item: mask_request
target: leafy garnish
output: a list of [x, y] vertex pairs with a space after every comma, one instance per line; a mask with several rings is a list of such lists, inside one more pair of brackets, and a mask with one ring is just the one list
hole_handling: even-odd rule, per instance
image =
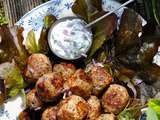
[[33, 30], [31, 30], [27, 35], [26, 41], [26, 45], [25, 43], [27, 49], [29, 53], [38, 53], [39, 51], [39, 47], [37, 43], [36, 44], [36, 39], [35, 34]]
[[151, 99], [148, 103], [148, 108], [146, 114], [147, 112], [147, 120], [160, 120], [160, 100], [156, 99]]
[[[158, 18], [158, 11], [156, 7], [157, 2], [155, 1], [157, 0], [151, 0], [152, 4], [153, 11], [154, 17], [157, 23], [160, 25], [160, 18]], [[157, 6], [158, 6], [158, 5], [157, 4]]]
[[24, 28], [16, 26], [12, 27], [11, 26], [10, 31], [11, 33], [14, 39], [13, 38], [16, 48], [17, 48], [19, 57], [17, 58], [15, 58], [15, 60], [22, 71], [23, 67], [24, 68], [26, 60], [29, 55], [27, 50], [26, 50], [24, 45], [23, 44], [23, 36], [22, 35]]
[[142, 22], [140, 16], [134, 11], [130, 9], [125, 9], [122, 15], [121, 22], [120, 21], [120, 26], [117, 37], [115, 44], [116, 52], [116, 54], [123, 53], [121, 52], [125, 53], [131, 48], [135, 46], [138, 46], [140, 42], [138, 35], [141, 31], [142, 33]]
[[1, 9], [0, 7], [0, 25], [0, 26], [8, 24], [8, 20], [4, 15], [4, 11], [3, 7], [2, 6], [0, 6], [1, 7], [2, 7]]
[[85, 0], [76, 0], [73, 5], [72, 7], [72, 11], [77, 15], [81, 17], [86, 21], [88, 21], [88, 8], [87, 4]]
[[90, 0], [91, 4], [91, 6], [92, 6], [98, 10], [98, 11], [102, 11], [102, 0]]
[[87, 0], [89, 1], [83, 0], [76, 0], [73, 5], [72, 7], [72, 11], [77, 15], [84, 19], [86, 22], [90, 22], [91, 21], [91, 17], [99, 12], [103, 11], [102, 10], [102, 5], [101, 7], [102, 3], [102, 0]]
[[55, 16], [51, 15], [47, 15], [46, 17], [45, 15], [44, 22], [44, 26], [46, 29], [50, 28], [53, 23], [57, 20]]
[[29, 53], [40, 53], [38, 52], [43, 53], [47, 53], [48, 51], [48, 46], [47, 39], [48, 31], [52, 24], [56, 21], [56, 17], [52, 15], [49, 15], [45, 17], [44, 20], [44, 24], [43, 28], [41, 32], [40, 38], [37, 43], [36, 39], [35, 34], [33, 30], [29, 31], [26, 39], [26, 44], [25, 44], [27, 49]]
[[118, 120], [135, 120], [139, 119], [140, 115], [141, 115], [141, 111], [142, 105], [141, 105], [139, 100], [134, 100], [131, 105], [127, 108], [126, 108], [117, 116]]
[[6, 27], [8, 26], [4, 25], [0, 27], [0, 35], [1, 39], [0, 46], [0, 63], [6, 62], [6, 61], [10, 62], [14, 59], [15, 61], [22, 70], [25, 64], [27, 56], [28, 58], [28, 54], [27, 50], [26, 50], [24, 45], [22, 44], [23, 40], [22, 31], [23, 33], [23, 28], [16, 26], [10, 27]]
[[0, 65], [0, 77], [4, 79], [5, 80], [5, 84], [7, 91], [7, 95], [10, 97], [16, 96], [24, 87], [24, 84], [23, 77], [22, 77], [20, 69], [12, 62], [12, 63], [7, 62]]
[[[113, 32], [116, 28], [117, 24], [117, 18], [115, 14], [113, 14], [107, 17], [103, 20], [100, 22], [99, 22], [96, 24], [95, 25], [93, 29], [94, 36], [92, 45], [90, 50], [88, 58], [89, 57], [91, 57], [100, 47], [101, 49], [101, 47], [105, 42], [107, 40], [110, 38]], [[94, 15], [92, 19], [95, 19], [96, 18]], [[102, 13], [105, 14], [105, 12]], [[99, 13], [98, 15], [100, 15]]]
[[45, 17], [44, 20], [44, 26], [41, 32], [40, 38], [38, 42], [38, 47], [39, 45], [40, 52], [46, 54], [47, 53], [49, 48], [47, 40], [48, 33], [49, 29], [56, 20], [56, 17], [52, 15], [49, 15]]

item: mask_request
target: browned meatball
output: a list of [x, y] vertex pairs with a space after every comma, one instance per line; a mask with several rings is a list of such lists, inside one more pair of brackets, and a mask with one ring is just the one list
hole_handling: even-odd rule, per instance
[[36, 89], [39, 96], [43, 101], [48, 102], [56, 100], [58, 96], [62, 93], [63, 87], [63, 83], [64, 81], [61, 75], [54, 73], [47, 73], [49, 74], [44, 74], [43, 76], [39, 78], [36, 84]]
[[38, 78], [42, 76], [44, 74], [52, 71], [52, 66], [50, 61], [47, 56], [46, 56], [43, 54], [33, 54], [28, 58], [27, 63], [27, 65], [24, 73], [27, 78], [29, 78], [30, 81], [35, 82], [36, 82]]
[[27, 105], [30, 109], [34, 109], [38, 108], [42, 106], [42, 103], [37, 94], [35, 89], [33, 89], [28, 93], [27, 93], [26, 97], [26, 101]]
[[52, 107], [48, 108], [43, 112], [41, 120], [58, 120], [57, 117], [58, 108], [56, 107]]
[[103, 96], [102, 99], [102, 105], [105, 111], [106, 112], [110, 112], [116, 114], [118, 114], [126, 105], [129, 99], [129, 95], [127, 90], [126, 88], [122, 86], [117, 84], [112, 84], [114, 85], [110, 85], [110, 86]]
[[18, 117], [18, 120], [31, 120], [30, 116], [28, 112], [28, 111], [25, 110], [21, 112]]
[[114, 114], [102, 114], [96, 119], [94, 120], [115, 120], [115, 118]]
[[89, 75], [90, 75], [93, 82], [93, 86], [92, 93], [93, 94], [97, 96], [103, 91], [101, 90], [105, 90], [103, 89], [110, 84], [112, 80], [112, 76], [106, 71], [106, 69], [100, 66], [96, 65], [90, 65], [90, 67], [89, 65], [90, 69], [91, 70], [87, 71]]
[[88, 111], [88, 105], [86, 101], [81, 97], [76, 95], [73, 95], [67, 98], [62, 101], [61, 102], [59, 106], [59, 110], [57, 115], [58, 119], [59, 120], [80, 120], [84, 119], [87, 115]]
[[89, 104], [89, 109], [87, 117], [87, 120], [94, 120], [99, 117], [99, 116], [101, 113], [101, 105], [99, 100], [96, 96], [92, 96], [88, 99], [87, 103]]
[[91, 95], [92, 85], [92, 81], [88, 75], [87, 77], [87, 74], [83, 71], [85, 70], [80, 69], [76, 71], [75, 74], [70, 77], [65, 83], [64, 88], [66, 89], [70, 89], [72, 93], [78, 95], [82, 97], [87, 98]]
[[68, 80], [69, 76], [70, 78], [72, 74], [73, 75], [75, 73], [76, 69], [74, 65], [70, 63], [62, 63], [58, 64], [55, 64], [53, 68], [53, 72], [59, 73], [63, 76], [64, 80]]

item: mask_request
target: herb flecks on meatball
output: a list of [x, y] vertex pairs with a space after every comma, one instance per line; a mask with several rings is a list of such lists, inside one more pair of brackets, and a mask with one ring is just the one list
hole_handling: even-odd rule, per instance
[[129, 95], [127, 90], [126, 88], [122, 86], [117, 84], [112, 84], [114, 85], [110, 85], [110, 86], [106, 92], [104, 94], [102, 98], [102, 105], [105, 111], [106, 112], [110, 112], [116, 114], [117, 114], [124, 109], [125, 105], [126, 106], [129, 99]]
[[102, 114], [96, 119], [94, 120], [116, 120], [114, 114]]
[[48, 57], [43, 54], [37, 53], [38, 54], [33, 54], [28, 58], [26, 68], [24, 73], [27, 78], [32, 82], [36, 82], [38, 79], [40, 77], [44, 74], [50, 72], [52, 72], [52, 66], [50, 61]]
[[89, 106], [89, 112], [88, 110], [87, 120], [94, 120], [99, 117], [99, 116], [101, 113], [101, 107], [100, 100], [95, 96], [91, 96], [88, 100], [87, 102]]
[[88, 75], [90, 75], [93, 82], [93, 86], [92, 93], [93, 94], [97, 96], [101, 93], [104, 89], [105, 88], [111, 83], [113, 78], [112, 77], [107, 71], [106, 69], [101, 66], [90, 64], [92, 65], [90, 65], [85, 69], [89, 69], [87, 71]]
[[78, 69], [75, 73], [75, 74], [70, 77], [65, 83], [64, 88], [66, 89], [70, 89], [70, 91], [74, 94], [78, 95], [84, 98], [88, 98], [91, 94], [92, 86], [92, 81], [90, 77], [85, 73], [83, 69]]
[[58, 120], [57, 117], [58, 108], [56, 107], [51, 107], [47, 108], [42, 114], [42, 116], [41, 120]]
[[37, 94], [35, 89], [32, 89], [28, 94], [27, 92], [26, 99], [27, 106], [31, 109], [37, 109], [41, 107], [42, 106], [42, 102], [39, 98]]
[[74, 65], [70, 63], [66, 63], [62, 62], [64, 63], [56, 64], [53, 66], [53, 72], [61, 74], [65, 81], [69, 79], [67, 78], [69, 78], [75, 73], [76, 69]]
[[87, 102], [81, 97], [76, 95], [71, 95], [73, 96], [68, 97], [62, 101], [61, 102], [59, 106], [59, 110], [57, 116], [58, 116], [58, 120], [82, 120], [87, 116], [89, 107], [88, 106]]
[[63, 90], [63, 82], [64, 82], [63, 78], [60, 74], [52, 73], [47, 73], [49, 74], [44, 74], [43, 76], [39, 78], [36, 84], [36, 89], [39, 96], [43, 101], [48, 102], [54, 101], [57, 100], [57, 99], [61, 94]]

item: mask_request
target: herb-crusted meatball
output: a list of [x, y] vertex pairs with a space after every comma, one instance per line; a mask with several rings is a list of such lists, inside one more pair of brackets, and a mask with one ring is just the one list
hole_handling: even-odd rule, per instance
[[37, 94], [35, 89], [33, 89], [28, 93], [27, 93], [26, 97], [26, 101], [27, 105], [30, 109], [34, 109], [38, 108], [42, 106], [42, 103]]
[[59, 106], [59, 110], [57, 115], [58, 119], [59, 120], [82, 120], [87, 116], [88, 110], [88, 105], [86, 101], [81, 97], [76, 95], [73, 95], [67, 98], [62, 101], [61, 102]]
[[58, 99], [56, 98], [62, 93], [63, 87], [63, 83], [64, 81], [61, 75], [56, 73], [47, 73], [49, 74], [44, 74], [43, 76], [39, 78], [36, 84], [36, 89], [39, 96], [43, 101], [48, 102], [54, 101]]
[[29, 78], [30, 81], [35, 82], [36, 82], [38, 78], [42, 76], [44, 74], [52, 71], [52, 66], [50, 61], [47, 56], [46, 56], [43, 54], [32, 54], [28, 59], [27, 61], [27, 65], [25, 71], [25, 73], [24, 73], [27, 78]]
[[60, 73], [64, 79], [64, 80], [68, 80], [69, 76], [70, 78], [72, 74], [73, 75], [75, 73], [76, 69], [74, 65], [70, 63], [62, 63], [58, 64], [55, 64], [53, 68], [53, 72]]
[[115, 120], [115, 116], [112, 114], [102, 114], [96, 119], [94, 120]]
[[82, 97], [87, 98], [91, 95], [92, 85], [92, 81], [88, 75], [83, 71], [85, 70], [79, 69], [75, 72], [75, 74], [70, 77], [65, 83], [64, 88], [66, 89], [70, 89], [72, 93], [78, 95]]
[[92, 93], [93, 94], [97, 96], [103, 91], [101, 90], [105, 90], [103, 89], [110, 84], [112, 80], [112, 76], [106, 71], [106, 69], [100, 66], [96, 65], [89, 65], [88, 68], [89, 66], [89, 71], [87, 71], [89, 75], [90, 75], [93, 82], [93, 86]]
[[102, 105], [105, 111], [106, 112], [110, 112], [116, 114], [118, 114], [126, 105], [129, 99], [129, 95], [127, 90], [126, 88], [122, 86], [117, 84], [112, 84], [114, 85], [110, 85], [110, 86], [106, 92], [104, 94], [102, 98]]
[[58, 120], [57, 117], [58, 108], [56, 107], [52, 107], [48, 108], [43, 112], [41, 120]]
[[94, 120], [99, 117], [99, 116], [101, 113], [101, 105], [99, 100], [96, 96], [92, 96], [88, 99], [87, 103], [89, 104], [89, 109], [87, 117], [87, 120]]

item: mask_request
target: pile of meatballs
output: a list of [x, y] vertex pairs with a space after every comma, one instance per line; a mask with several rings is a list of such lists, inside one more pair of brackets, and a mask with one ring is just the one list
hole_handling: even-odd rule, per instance
[[28, 108], [35, 110], [43, 107], [47, 103], [52, 103], [56, 102], [57, 104], [53, 106], [48, 106], [43, 112], [41, 116], [41, 120], [116, 120], [116, 115], [120, 113], [126, 106], [129, 100], [129, 94], [127, 90], [124, 86], [118, 84], [114, 84], [112, 76], [108, 73], [106, 69], [101, 66], [97, 64], [90, 64], [84, 69], [77, 69], [73, 64], [69, 63], [61, 63], [52, 65], [48, 57], [43, 54], [33, 54], [28, 58], [26, 68], [24, 74], [27, 80], [35, 84], [35, 88], [26, 93], [26, 99]]

